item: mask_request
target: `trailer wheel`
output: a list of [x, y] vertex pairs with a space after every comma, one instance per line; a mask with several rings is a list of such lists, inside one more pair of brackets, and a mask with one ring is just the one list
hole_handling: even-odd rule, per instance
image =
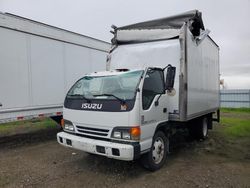
[[209, 121], [207, 116], [204, 116], [200, 118], [194, 120], [189, 123], [189, 132], [192, 137], [196, 139], [205, 139], [208, 135], [208, 125]]
[[151, 148], [149, 152], [142, 156], [141, 161], [142, 165], [146, 168], [151, 171], [155, 171], [161, 168], [165, 163], [169, 149], [169, 141], [165, 134], [161, 131], [158, 131], [154, 136]]

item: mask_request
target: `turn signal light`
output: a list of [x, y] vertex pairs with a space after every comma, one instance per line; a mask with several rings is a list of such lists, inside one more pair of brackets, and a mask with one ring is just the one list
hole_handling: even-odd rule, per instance
[[61, 126], [64, 127], [65, 123], [63, 117], [61, 120]]
[[141, 130], [139, 126], [135, 127], [132, 127], [130, 130], [131, 138], [134, 140], [139, 140], [140, 138]]

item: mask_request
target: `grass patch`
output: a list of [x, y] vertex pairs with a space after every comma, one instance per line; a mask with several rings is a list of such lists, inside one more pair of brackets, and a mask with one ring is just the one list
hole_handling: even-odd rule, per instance
[[250, 108], [222, 108], [220, 109], [221, 113], [220, 126], [216, 128], [216, 132], [227, 140], [235, 139], [236, 138], [240, 140], [248, 140], [250, 143]]
[[221, 108], [222, 115], [221, 120], [221, 124], [223, 127], [222, 132], [223, 130], [224, 135], [234, 138], [243, 138], [250, 139], [250, 108]]
[[246, 113], [250, 113], [250, 108], [220, 108], [221, 112], [225, 112], [225, 113], [230, 112], [234, 112], [243, 113], [241, 112]]
[[236, 138], [242, 137], [241, 138], [245, 137], [249, 137], [250, 139], [250, 120], [248, 119], [243, 119], [231, 117], [224, 117], [222, 118], [221, 119], [221, 124], [226, 127], [224, 127], [223, 132], [224, 132], [226, 136], [228, 136]]
[[26, 133], [33, 132], [40, 130], [57, 128], [58, 127], [57, 123], [52, 120], [49, 118], [40, 118], [42, 119], [37, 119], [21, 121], [13, 122], [2, 124], [0, 124], [0, 136], [8, 136], [13, 135]]

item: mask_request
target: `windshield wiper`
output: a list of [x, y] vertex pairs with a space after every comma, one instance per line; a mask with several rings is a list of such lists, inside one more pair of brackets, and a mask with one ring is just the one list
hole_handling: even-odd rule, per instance
[[84, 95], [78, 94], [74, 94], [72, 95], [67, 95], [68, 98], [68, 96], [71, 97], [79, 97], [83, 99], [87, 100], [87, 102], [88, 102], [92, 101], [90, 99], [85, 97]]
[[102, 94], [98, 95], [93, 95], [94, 97], [103, 96], [111, 96], [115, 98], [121, 102], [121, 104], [125, 104], [126, 102], [126, 101], [112, 94]]

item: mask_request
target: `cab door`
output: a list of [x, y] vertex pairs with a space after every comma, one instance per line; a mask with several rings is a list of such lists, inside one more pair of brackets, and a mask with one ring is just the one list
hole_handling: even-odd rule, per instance
[[142, 135], [141, 139], [145, 141], [148, 140], [149, 148], [151, 145], [151, 141], [155, 131], [156, 127], [159, 123], [165, 122], [168, 120], [167, 103], [167, 96], [165, 92], [164, 73], [162, 69], [148, 68], [146, 73], [145, 76], [141, 94], [141, 125]]

